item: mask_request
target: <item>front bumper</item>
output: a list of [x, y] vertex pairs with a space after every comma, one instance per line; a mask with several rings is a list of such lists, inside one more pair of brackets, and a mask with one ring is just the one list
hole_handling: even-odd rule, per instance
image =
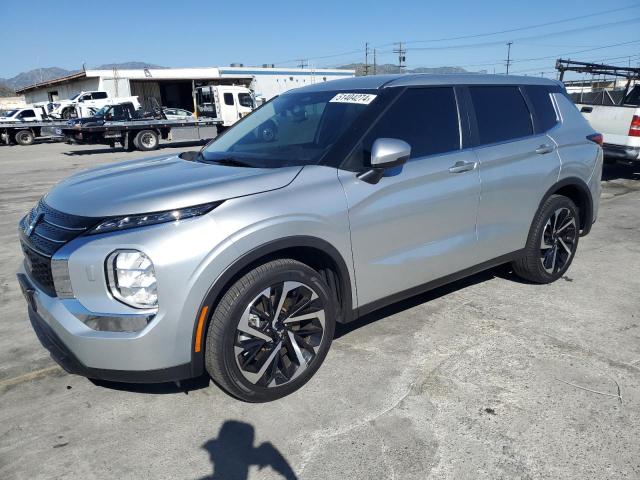
[[629, 146], [609, 144], [605, 143], [603, 146], [603, 149], [605, 157], [617, 160], [634, 162], [635, 161], [640, 161], [640, 147]]
[[28, 315], [33, 328], [40, 342], [49, 352], [52, 358], [68, 373], [80, 375], [93, 379], [132, 383], [156, 383], [176, 381], [196, 376], [198, 372], [193, 372], [191, 363], [160, 369], [135, 371], [129, 370], [113, 370], [90, 367], [84, 364], [65, 343], [49, 323], [54, 319], [41, 300], [41, 295], [33, 284], [24, 273], [18, 273], [17, 278], [28, 305]]

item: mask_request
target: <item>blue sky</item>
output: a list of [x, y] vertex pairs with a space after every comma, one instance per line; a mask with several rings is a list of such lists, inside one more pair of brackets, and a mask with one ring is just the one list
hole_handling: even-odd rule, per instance
[[[507, 41], [512, 41], [512, 72], [536, 74], [553, 71], [554, 57], [561, 53], [574, 59], [626, 64], [628, 54], [636, 67], [640, 61], [640, 2], [627, 0], [597, 1], [455, 1], [441, 2], [411, 1], [369, 2], [324, 0], [313, 2], [298, 1], [244, 2], [119, 0], [101, 1], [23, 1], [3, 0], [0, 6], [0, 44], [4, 53], [0, 65], [0, 77], [10, 77], [32, 68], [57, 66], [70, 69], [134, 60], [174, 67], [227, 65], [232, 62], [256, 65], [275, 63], [284, 66], [296, 66], [295, 59], [305, 58], [316, 67], [331, 67], [364, 59], [364, 42], [379, 47], [378, 63], [397, 63], [397, 56], [391, 52], [394, 42], [407, 41], [407, 67], [465, 66], [469, 69], [503, 73]], [[508, 30], [562, 20], [599, 12], [608, 12], [585, 18], [514, 32], [455, 40], [429, 41]], [[599, 47], [622, 43], [628, 44], [592, 50]]]

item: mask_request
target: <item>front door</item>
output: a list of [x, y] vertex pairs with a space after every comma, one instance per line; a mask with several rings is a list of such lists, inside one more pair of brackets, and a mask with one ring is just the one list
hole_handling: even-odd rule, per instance
[[349, 170], [358, 170], [357, 165], [361, 162], [361, 170], [365, 169], [370, 161], [371, 146], [377, 138], [399, 138], [410, 144], [412, 149], [411, 156], [406, 164], [390, 171], [375, 185], [358, 179], [356, 172], [340, 169], [338, 175], [345, 191], [348, 205], [358, 302], [360, 307], [397, 294], [407, 294], [410, 289], [474, 265], [476, 261], [476, 225], [480, 188], [477, 160], [472, 149], [461, 149], [460, 117], [453, 88], [447, 87], [409, 88], [402, 93], [367, 134], [347, 163]]

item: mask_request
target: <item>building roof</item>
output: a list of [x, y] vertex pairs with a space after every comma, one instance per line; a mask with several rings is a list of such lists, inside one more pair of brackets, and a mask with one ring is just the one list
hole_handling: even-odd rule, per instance
[[78, 79], [84, 78], [87, 76], [85, 70], [80, 72], [74, 73], [66, 76], [41, 82], [18, 89], [16, 89], [16, 94], [21, 95], [29, 91], [50, 86], [59, 84], [64, 83]]
[[105, 69], [101, 70], [89, 69], [66, 76], [26, 86], [16, 91], [20, 95], [33, 90], [61, 84], [84, 78], [91, 78], [100, 77], [113, 78], [116, 73], [118, 78], [124, 78], [136, 80], [189, 80], [193, 79], [204, 80], [227, 78], [234, 78], [251, 80], [255, 75], [303, 75], [336, 76], [355, 75], [355, 70], [295, 68], [289, 68], [285, 69], [268, 67], [199, 67], [197, 68], [185, 68], [149, 69], [145, 68], [137, 69]]

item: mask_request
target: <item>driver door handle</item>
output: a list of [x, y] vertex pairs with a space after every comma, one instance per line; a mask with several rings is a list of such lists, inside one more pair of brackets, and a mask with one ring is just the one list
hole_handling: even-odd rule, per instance
[[452, 173], [461, 173], [473, 170], [477, 167], [477, 162], [458, 161], [454, 165], [449, 168], [449, 172]]
[[534, 153], [539, 154], [546, 154], [552, 152], [555, 148], [555, 146], [548, 144], [543, 144], [536, 148]]

